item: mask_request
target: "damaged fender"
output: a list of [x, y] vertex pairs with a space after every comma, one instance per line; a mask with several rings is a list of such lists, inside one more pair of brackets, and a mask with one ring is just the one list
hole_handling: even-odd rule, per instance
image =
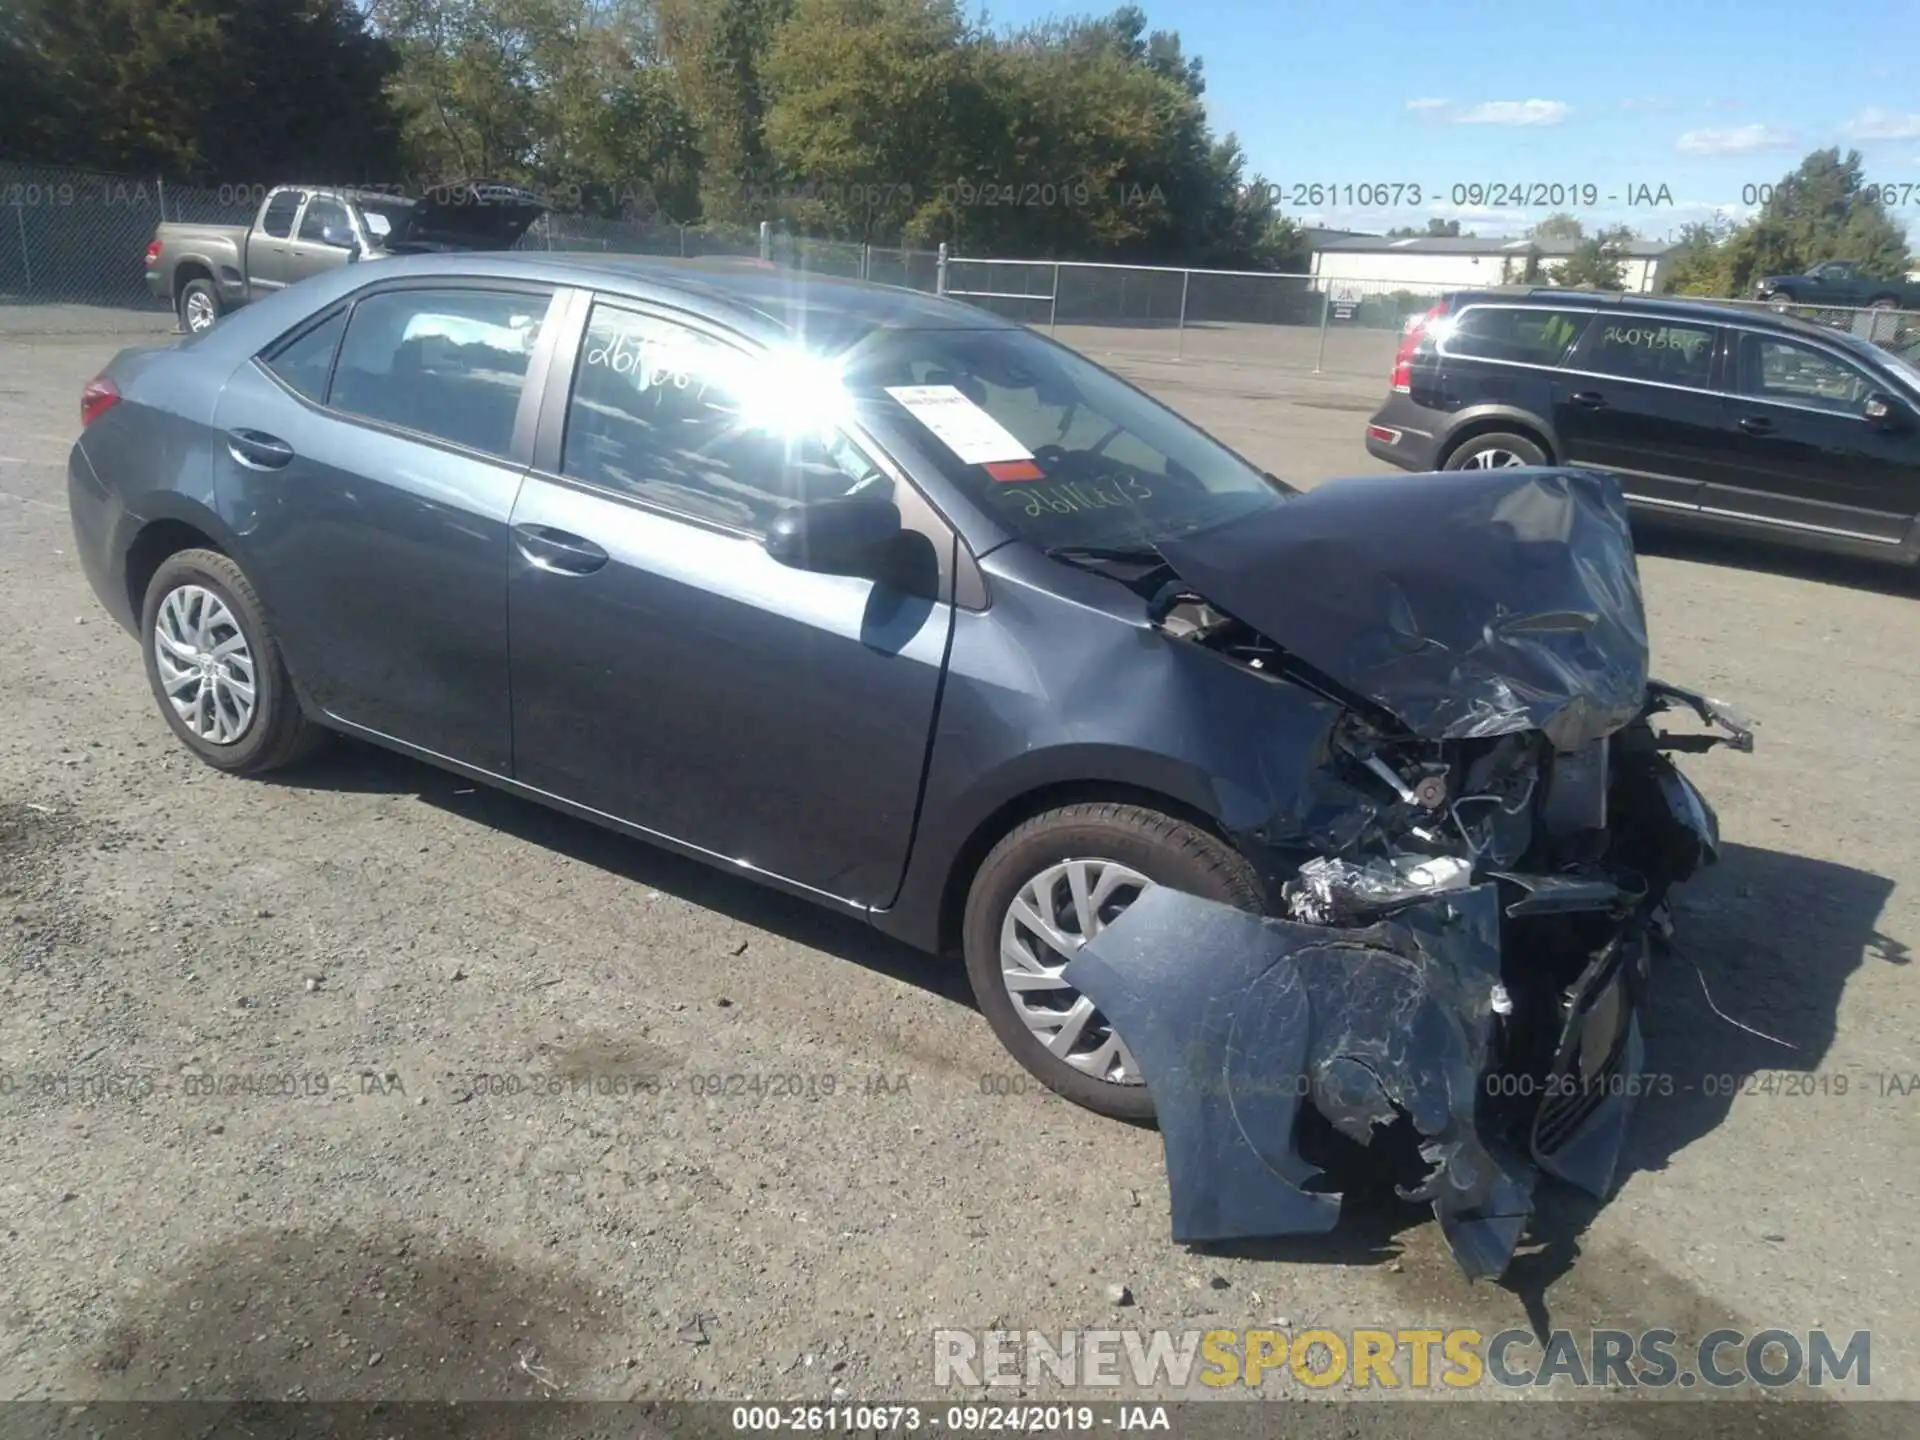
[[1465, 1271], [1476, 1278], [1504, 1271], [1531, 1209], [1535, 1167], [1480, 1129], [1477, 1112], [1492, 1054], [1500, 972], [1500, 901], [1497, 886], [1482, 884], [1425, 899], [1365, 928], [1326, 928], [1253, 915], [1163, 887], [1150, 890], [1072, 959], [1064, 976], [1123, 1033], [1153, 1098], [1166, 1149], [1175, 1241], [1197, 1243], [1330, 1230], [1339, 1218], [1339, 1195], [1309, 1188], [1322, 1174], [1295, 1149], [1296, 1127], [1305, 1101], [1358, 1143], [1405, 1113], [1419, 1133], [1431, 1174], [1409, 1198], [1429, 1201]]

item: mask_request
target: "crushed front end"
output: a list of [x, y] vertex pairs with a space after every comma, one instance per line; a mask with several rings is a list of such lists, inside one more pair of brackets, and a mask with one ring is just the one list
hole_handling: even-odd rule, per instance
[[[1613, 1183], [1641, 1063], [1639, 1012], [1671, 889], [1717, 857], [1717, 819], [1669, 756], [1718, 744], [1751, 750], [1751, 727], [1720, 703], [1649, 678], [1638, 579], [1617, 489], [1606, 476], [1539, 471], [1490, 476], [1414, 496], [1430, 512], [1400, 514], [1429, 543], [1408, 545], [1392, 523], [1353, 528], [1349, 494], [1315, 509], [1317, 492], [1283, 508], [1292, 556], [1272, 556], [1278, 533], [1162, 548], [1177, 577], [1153, 607], [1169, 632], [1342, 700], [1346, 706], [1309, 775], [1289, 778], [1302, 815], [1242, 840], [1275, 871], [1274, 915], [1257, 916], [1165, 889], [1151, 890], [1073, 959], [1066, 976], [1122, 1034], [1151, 1092], [1166, 1144], [1176, 1241], [1215, 1241], [1330, 1229], [1341, 1203], [1298, 1146], [1307, 1111], [1361, 1146], [1408, 1124], [1417, 1135], [1422, 1177], [1402, 1195], [1430, 1203], [1462, 1268], [1474, 1278], [1503, 1273], [1522, 1234], [1542, 1172], [1604, 1197]], [[1234, 560], [1234, 544], [1255, 546], [1287, 576], [1286, 593]], [[1655, 720], [1685, 710], [1710, 728], [1669, 735]], [[1332, 795], [1354, 796], [1344, 817], [1320, 814]]]

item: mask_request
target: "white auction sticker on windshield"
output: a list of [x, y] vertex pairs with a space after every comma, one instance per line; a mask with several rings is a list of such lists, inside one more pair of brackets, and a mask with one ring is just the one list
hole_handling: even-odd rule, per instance
[[923, 423], [968, 466], [1032, 459], [1032, 453], [982, 408], [952, 385], [887, 387], [887, 393]]

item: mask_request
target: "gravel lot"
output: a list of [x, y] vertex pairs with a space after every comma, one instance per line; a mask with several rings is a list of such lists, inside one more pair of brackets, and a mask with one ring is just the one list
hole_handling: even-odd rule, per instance
[[[1630, 1176], [1605, 1208], [1557, 1202], [1506, 1286], [1468, 1286], [1422, 1212], [1372, 1204], [1333, 1237], [1200, 1255], [1171, 1246], [1159, 1139], [1027, 1090], [967, 1000], [962, 975], [843, 920], [405, 760], [348, 745], [273, 783], [227, 780], [188, 757], [155, 714], [133, 641], [99, 612], [72, 558], [63, 480], [80, 387], [136, 331], [15, 312], [0, 319], [0, 699], [0, 1398], [927, 1398], [934, 1327], [1509, 1326], [1872, 1329], [1874, 1395], [1920, 1399], [1920, 1263], [1912, 1223], [1920, 1098], [1873, 1078], [1920, 1073], [1920, 1010], [1908, 946], [1920, 932], [1920, 820], [1905, 785], [1920, 775], [1920, 609], [1910, 578], [1741, 547], [1649, 538], [1644, 568], [1660, 675], [1732, 698], [1761, 722], [1757, 754], [1691, 756], [1687, 768], [1719, 806], [1730, 853], [1682, 897], [1679, 933], [1721, 1008], [1784, 1046], [1717, 1019], [1684, 962], [1659, 977], [1648, 1064], [1675, 1084], [1638, 1115]], [[1385, 377], [1255, 365], [1127, 360], [1116, 365], [1275, 472], [1304, 481], [1375, 470], [1358, 437]], [[1791, 1433], [1827, 1437], [1911, 1432], [1879, 1406], [1795, 1405]], [[1629, 1433], [1711, 1433], [1696, 1405], [1634, 1408], [1604, 1432]], [[1813, 1074], [1827, 1093], [1714, 1095], [1704, 1075]], [[638, 1072], [661, 1076], [660, 1094], [611, 1095]], [[761, 1077], [716, 1096], [704, 1076]]]

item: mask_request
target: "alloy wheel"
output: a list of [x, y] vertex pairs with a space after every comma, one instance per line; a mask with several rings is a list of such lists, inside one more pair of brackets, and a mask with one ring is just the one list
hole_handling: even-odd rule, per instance
[[1511, 451], [1501, 448], [1489, 448], [1475, 453], [1463, 461], [1460, 468], [1465, 469], [1483, 469], [1523, 467], [1526, 462], [1518, 455]]
[[213, 745], [230, 745], [244, 737], [253, 721], [257, 700], [256, 667], [247, 641], [228, 605], [210, 589], [188, 583], [169, 592], [159, 606], [153, 632], [154, 654], [162, 688], [179, 719], [193, 735]]
[[186, 297], [185, 306], [187, 324], [190, 331], [196, 334], [209, 329], [217, 319], [212, 300], [205, 293], [196, 292]]
[[1050, 865], [1019, 888], [1003, 919], [1000, 948], [1002, 976], [1017, 1014], [1053, 1056], [1081, 1072], [1115, 1084], [1140, 1085], [1144, 1083], [1132, 1055], [1092, 1002], [1067, 983], [1062, 975], [1069, 959], [1154, 883], [1145, 876], [1116, 861], [1098, 859], [1070, 859]]

